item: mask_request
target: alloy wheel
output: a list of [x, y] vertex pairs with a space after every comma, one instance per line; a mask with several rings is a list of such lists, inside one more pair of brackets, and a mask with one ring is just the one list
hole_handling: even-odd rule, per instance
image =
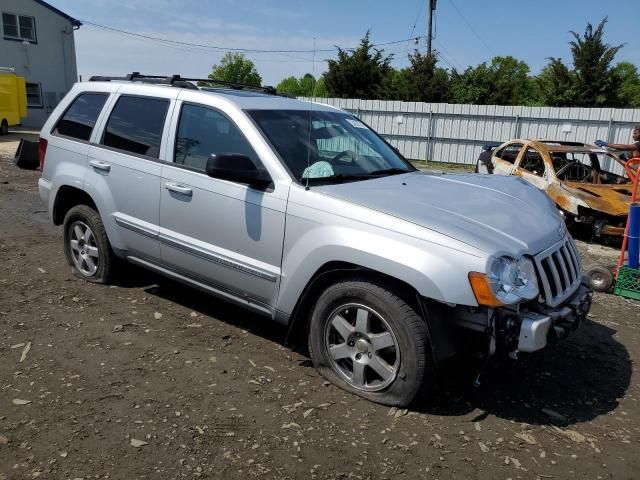
[[83, 275], [90, 277], [96, 274], [99, 266], [99, 252], [94, 233], [88, 225], [80, 221], [76, 221], [70, 226], [69, 235], [69, 243], [71, 255], [75, 266]]
[[395, 380], [400, 364], [400, 351], [395, 335], [386, 320], [379, 314], [370, 308], [360, 304], [347, 304], [339, 307], [331, 313], [325, 328], [325, 345], [330, 363], [336, 372], [354, 388], [365, 391], [376, 391], [384, 389]]

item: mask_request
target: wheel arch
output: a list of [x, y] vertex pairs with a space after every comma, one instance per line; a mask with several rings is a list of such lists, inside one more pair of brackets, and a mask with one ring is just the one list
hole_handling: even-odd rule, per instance
[[86, 205], [98, 211], [97, 205], [91, 196], [85, 191], [76, 187], [64, 185], [58, 188], [54, 202], [52, 212], [52, 220], [55, 225], [61, 225], [63, 222], [66, 215], [70, 209], [77, 205]]
[[382, 285], [391, 290], [414, 309], [424, 320], [427, 328], [434, 363], [453, 356], [456, 352], [453, 323], [446, 321], [445, 311], [448, 307], [441, 303], [422, 297], [414, 287], [402, 280], [382, 272], [359, 265], [342, 261], [333, 261], [324, 264], [317, 270], [304, 288], [289, 320], [286, 340], [287, 344], [306, 351], [306, 342], [308, 337], [311, 312], [314, 305], [320, 294], [330, 285], [338, 282], [356, 278], [362, 280], [368, 280]]

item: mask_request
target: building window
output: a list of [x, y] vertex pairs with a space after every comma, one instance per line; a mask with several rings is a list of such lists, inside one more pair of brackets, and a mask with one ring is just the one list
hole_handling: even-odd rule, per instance
[[10, 13], [3, 12], [2, 15], [4, 38], [11, 39], [22, 40], [32, 42], [36, 42], [36, 38], [35, 21], [34, 17], [18, 15]]
[[29, 107], [36, 107], [43, 108], [42, 98], [41, 85], [38, 83], [26, 83], [26, 87], [27, 105]]

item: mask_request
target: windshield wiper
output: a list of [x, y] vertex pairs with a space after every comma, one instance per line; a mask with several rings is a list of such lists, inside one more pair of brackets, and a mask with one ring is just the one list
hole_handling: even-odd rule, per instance
[[369, 173], [368, 175], [373, 176], [391, 175], [407, 173], [411, 172], [413, 170], [409, 170], [401, 168], [390, 168], [386, 169], [383, 169], [374, 171]]
[[[368, 178], [372, 178], [370, 174], [351, 175], [339, 174], [329, 176], [321, 177], [312, 177], [308, 179], [309, 183], [321, 183], [325, 182], [330, 183], [342, 183], [346, 181], [350, 181], [363, 180]], [[307, 182], [307, 178], [303, 178], [300, 180], [303, 184]]]

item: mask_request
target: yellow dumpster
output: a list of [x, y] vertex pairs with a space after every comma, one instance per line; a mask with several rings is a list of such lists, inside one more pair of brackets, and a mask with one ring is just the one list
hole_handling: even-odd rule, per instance
[[26, 86], [24, 78], [16, 75], [13, 69], [0, 67], [0, 135], [7, 134], [9, 126], [14, 126], [20, 124], [22, 119], [27, 116], [27, 109]]

